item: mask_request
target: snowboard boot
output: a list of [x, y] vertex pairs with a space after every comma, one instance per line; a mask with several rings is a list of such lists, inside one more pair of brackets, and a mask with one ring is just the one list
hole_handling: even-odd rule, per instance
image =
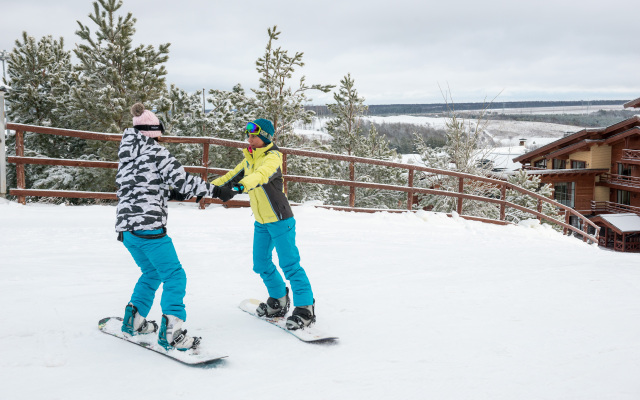
[[278, 299], [270, 297], [267, 299], [266, 304], [261, 302], [256, 310], [256, 314], [260, 317], [266, 317], [270, 318], [283, 317], [287, 314], [290, 306], [289, 292], [289, 288], [287, 286], [285, 296]]
[[307, 306], [295, 307], [291, 316], [287, 318], [286, 325], [287, 330], [293, 330], [302, 329], [309, 326], [316, 321], [315, 310], [315, 299], [313, 304]]
[[147, 321], [145, 317], [141, 316], [138, 311], [137, 307], [136, 307], [130, 303], [126, 306], [121, 331], [133, 336], [143, 334], [153, 333], [157, 331], [158, 327], [155, 321]]
[[181, 328], [184, 321], [177, 317], [172, 315], [163, 315], [158, 338], [158, 344], [167, 350], [175, 349], [180, 351], [184, 351], [197, 348], [200, 343], [201, 339], [200, 337], [192, 337], [187, 335], [187, 330]]

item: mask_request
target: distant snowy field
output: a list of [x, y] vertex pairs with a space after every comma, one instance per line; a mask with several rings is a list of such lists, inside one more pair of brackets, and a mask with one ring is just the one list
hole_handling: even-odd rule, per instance
[[[188, 204], [171, 204], [168, 228], [188, 276], [186, 326], [192, 334], [203, 336], [203, 346], [230, 356], [212, 369], [193, 369], [98, 332], [97, 321], [104, 316], [121, 315], [139, 273], [125, 247], [115, 239], [113, 206], [74, 207], [31, 204], [24, 206], [0, 200], [0, 301], [3, 305], [0, 355], [1, 399], [284, 399], [472, 399], [477, 400], [592, 399], [638, 400], [640, 389], [640, 255], [608, 252], [529, 221], [517, 226], [496, 226], [423, 212], [415, 214], [359, 214], [316, 209], [308, 205], [294, 207], [302, 263], [311, 279], [317, 304], [318, 326], [341, 337], [337, 345], [309, 345], [238, 310], [242, 298], [267, 296], [260, 280], [251, 270], [252, 215], [250, 209], [227, 209], [214, 205], [203, 211]], [[150, 317], [159, 319], [161, 311], [156, 301]]]
[[[512, 159], [526, 152], [530, 148], [543, 146], [569, 134], [579, 131], [580, 127], [549, 123], [522, 121], [490, 121], [486, 127], [486, 134], [492, 137], [496, 146], [487, 157], [494, 163], [495, 168], [502, 168], [508, 171], [512, 171], [521, 168], [521, 163], [514, 163]], [[432, 128], [445, 130], [446, 118], [427, 117], [402, 115], [403, 116], [370, 116], [363, 118], [379, 124], [388, 123], [401, 123], [419, 126], [428, 126]], [[331, 136], [324, 131], [327, 118], [316, 118], [313, 122], [295, 130], [297, 134], [313, 139], [331, 141]], [[418, 155], [406, 154], [402, 156], [403, 162], [422, 164]], [[525, 146], [520, 145], [521, 139], [525, 139]], [[468, 120], [470, 124], [475, 124], [475, 120]]]

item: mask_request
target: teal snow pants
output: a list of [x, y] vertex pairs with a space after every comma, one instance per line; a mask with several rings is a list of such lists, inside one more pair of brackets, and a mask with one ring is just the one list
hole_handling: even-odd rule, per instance
[[123, 232], [123, 242], [141, 270], [142, 274], [136, 284], [130, 301], [138, 310], [140, 314], [146, 318], [150, 311], [154, 300], [155, 294], [161, 283], [163, 284], [162, 296], [160, 304], [163, 314], [176, 316], [186, 322], [186, 313], [183, 301], [186, 291], [186, 274], [182, 267], [170, 237], [166, 235], [160, 238], [152, 239], [143, 238], [137, 236], [156, 235], [161, 234], [163, 229], [147, 231], [134, 231], [135, 235], [130, 232]]
[[295, 243], [295, 219], [292, 217], [284, 220], [265, 224], [255, 222], [254, 227], [253, 252], [253, 270], [260, 275], [267, 288], [269, 296], [275, 298], [280, 298], [286, 295], [286, 285], [281, 275], [277, 270], [272, 260], [272, 255], [275, 247], [278, 255], [279, 265], [292, 288], [294, 306], [304, 306], [313, 304], [313, 295], [310, 283], [305, 271], [300, 265], [300, 257], [298, 249]]

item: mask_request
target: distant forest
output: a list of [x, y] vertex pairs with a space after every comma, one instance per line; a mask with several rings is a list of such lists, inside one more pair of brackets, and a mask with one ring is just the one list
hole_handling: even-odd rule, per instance
[[[440, 103], [434, 104], [401, 104], [379, 105], [369, 105], [369, 115], [381, 116], [388, 115], [412, 115], [433, 114], [442, 113], [447, 111], [447, 104]], [[488, 110], [493, 110], [498, 111], [504, 108], [523, 108], [546, 107], [581, 106], [589, 105], [593, 106], [598, 105], [622, 105], [630, 100], [591, 100], [589, 101], [529, 101], [507, 102], [495, 102], [489, 105]], [[488, 105], [485, 103], [454, 103], [455, 110], [460, 111], [482, 110]], [[325, 105], [308, 105], [304, 109], [312, 110], [319, 116], [329, 116], [330, 114]]]

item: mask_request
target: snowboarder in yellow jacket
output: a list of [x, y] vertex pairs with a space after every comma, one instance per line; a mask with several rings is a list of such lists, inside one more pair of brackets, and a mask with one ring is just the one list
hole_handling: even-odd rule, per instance
[[290, 283], [293, 294], [294, 311], [287, 319], [287, 328], [291, 330], [301, 329], [315, 322], [315, 303], [310, 283], [305, 271], [300, 265], [300, 256], [295, 241], [295, 228], [296, 222], [284, 190], [282, 171], [282, 155], [277, 146], [273, 143], [274, 127], [271, 121], [264, 119], [258, 119], [247, 124], [245, 133], [250, 147], [243, 150], [245, 159], [231, 171], [219, 178], [212, 181], [213, 185], [232, 187], [238, 192], [249, 193], [251, 209], [255, 217], [253, 247], [253, 270], [261, 276], [269, 294], [266, 303], [261, 303], [256, 311], [260, 316], [275, 317], [285, 317], [290, 306], [289, 290], [272, 260], [273, 248], [277, 251], [280, 266], [286, 278]]

